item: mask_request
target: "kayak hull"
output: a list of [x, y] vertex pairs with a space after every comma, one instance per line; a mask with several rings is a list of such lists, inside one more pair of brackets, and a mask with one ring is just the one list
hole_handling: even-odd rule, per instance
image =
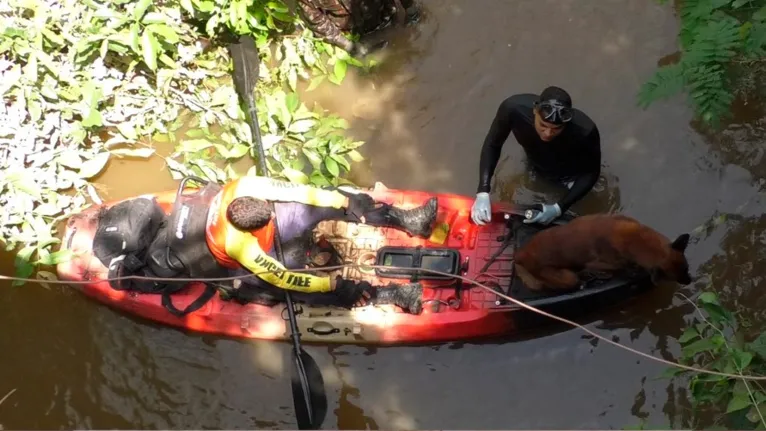
[[[485, 282], [494, 282], [497, 288], [530, 305], [563, 317], [571, 317], [613, 305], [651, 286], [646, 277], [612, 279], [578, 291], [552, 296], [529, 291], [512, 274], [512, 246], [502, 249], [501, 238], [509, 233], [508, 218], [523, 217], [523, 208], [502, 204], [493, 204], [493, 221], [484, 226], [478, 226], [469, 221], [473, 198], [452, 194], [436, 194], [439, 200], [437, 231], [430, 239], [412, 237], [398, 230], [341, 222], [323, 222], [315, 231], [325, 234], [347, 262], [369, 263], [384, 250], [447, 250], [459, 260], [459, 275]], [[434, 343], [497, 337], [546, 324], [553, 321], [512, 303], [498, 300], [497, 296], [479, 287], [453, 279], [429, 279], [425, 275], [420, 281], [424, 286], [422, 314], [412, 315], [392, 305], [365, 306], [350, 310], [298, 304], [296, 316], [302, 341], [314, 343], [369, 344], [386, 345]], [[86, 295], [115, 309], [158, 323], [196, 332], [231, 337], [271, 340], [287, 340], [290, 332], [284, 305], [241, 304], [223, 299], [217, 294], [201, 308], [182, 317], [171, 314], [162, 303], [161, 295], [114, 290], [106, 279], [109, 270], [92, 253], [93, 239], [97, 228], [96, 215], [101, 207], [115, 205], [117, 201], [93, 206], [69, 218], [61, 247], [74, 252], [74, 258], [56, 265], [61, 280], [81, 282], [73, 285]], [[435, 194], [389, 189], [379, 183], [369, 193], [375, 199], [405, 208], [418, 206]], [[396, 274], [348, 268], [344, 270], [344, 277], [368, 280], [375, 285], [410, 281]], [[171, 297], [176, 308], [183, 309], [201, 295], [205, 288], [202, 283], [192, 282]], [[176, 192], [153, 193], [166, 213], [170, 213]], [[481, 269], [491, 260], [491, 264], [480, 277]]]

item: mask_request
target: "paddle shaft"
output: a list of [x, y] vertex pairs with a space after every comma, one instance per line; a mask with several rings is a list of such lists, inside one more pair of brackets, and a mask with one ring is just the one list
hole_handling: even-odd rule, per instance
[[[310, 390], [306, 374], [305, 366], [301, 357], [302, 350], [300, 342], [300, 333], [298, 330], [292, 299], [289, 291], [285, 290], [285, 299], [293, 344], [294, 353], [304, 397], [304, 403], [306, 404], [310, 423], [314, 424], [314, 414], [312, 404], [310, 397]], [[254, 97], [255, 88], [242, 88], [245, 94], [239, 95], [245, 100], [248, 110], [248, 122], [258, 152], [259, 166], [261, 174], [267, 177], [270, 177], [267, 165], [261, 137], [257, 110]], [[275, 216], [274, 245], [278, 260], [284, 265], [284, 260], [280, 235], [279, 232], [278, 221]], [[274, 204], [270, 203], [273, 212], [275, 213]], [[253, 70], [257, 71], [257, 67]], [[240, 40], [240, 43], [245, 43]]]

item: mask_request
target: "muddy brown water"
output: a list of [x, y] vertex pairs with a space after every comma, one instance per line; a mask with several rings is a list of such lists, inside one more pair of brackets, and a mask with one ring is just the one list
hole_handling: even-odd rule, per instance
[[[730, 305], [743, 311], [756, 328], [762, 328], [766, 297], [762, 292], [765, 216], [761, 191], [766, 168], [763, 162], [764, 119], [754, 102], [738, 105], [735, 119], [720, 136], [702, 135], [691, 123], [691, 114], [680, 97], [643, 111], [635, 106], [635, 92], [664, 56], [675, 52], [678, 24], [670, 6], [661, 7], [649, 0], [557, 0], [483, 1], [429, 0], [421, 23], [395, 35], [384, 66], [374, 76], [351, 76], [342, 87], [324, 86], [310, 96], [352, 121], [354, 135], [369, 142], [362, 148], [369, 161], [358, 166], [354, 178], [367, 186], [377, 179], [392, 187], [474, 194], [478, 178], [479, 149], [500, 100], [516, 92], [537, 92], [550, 83], [564, 87], [601, 128], [605, 178], [598, 191], [573, 209], [580, 212], [620, 210], [673, 237], [707, 223], [711, 226], [695, 236], [687, 252], [698, 282], [684, 289], [666, 285], [628, 302], [583, 319], [591, 328], [640, 350], [669, 359], [679, 351], [675, 338], [694, 311], [675, 292], [692, 295], [710, 283]], [[231, 340], [190, 334], [127, 317], [82, 297], [70, 288], [29, 285], [17, 289], [5, 285], [0, 298], [0, 398], [13, 388], [17, 390], [0, 405], [0, 425], [6, 429], [106, 428], [156, 429], [207, 428], [295, 428], [286, 357], [288, 344]], [[587, 338], [578, 329], [556, 327], [524, 337], [484, 344], [456, 343], [434, 346], [382, 348], [308, 346], [324, 372], [330, 405], [324, 428], [618, 428], [638, 423], [642, 417], [655, 427], [679, 426], [687, 408], [677, 395], [680, 388], [656, 378], [665, 367]], [[148, 162], [116, 162], [103, 179], [105, 198], [117, 198], [176, 187], [159, 158]], [[522, 153], [511, 136], [504, 150], [493, 199], [533, 196], [518, 178], [523, 171]], [[13, 270], [6, 257], [2, 273]]]

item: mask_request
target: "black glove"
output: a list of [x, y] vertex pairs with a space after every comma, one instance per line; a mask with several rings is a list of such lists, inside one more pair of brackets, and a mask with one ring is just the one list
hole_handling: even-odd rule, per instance
[[376, 203], [372, 197], [363, 193], [350, 193], [338, 188], [337, 191], [348, 198], [349, 202], [348, 207], [344, 212], [348, 215], [352, 215], [357, 218], [357, 220], [361, 221], [361, 217], [375, 208]]
[[358, 302], [365, 298], [364, 294], [367, 293], [370, 299], [374, 298], [375, 290], [369, 282], [343, 279], [339, 275], [336, 279], [336, 286], [333, 292], [337, 298], [338, 306], [347, 308], [351, 308]]

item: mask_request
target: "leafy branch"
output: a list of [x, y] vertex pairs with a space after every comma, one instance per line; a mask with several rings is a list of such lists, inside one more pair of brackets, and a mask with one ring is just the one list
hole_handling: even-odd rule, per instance
[[[164, 157], [174, 178], [190, 173], [222, 182], [247, 173], [235, 171], [234, 163], [251, 158], [250, 133], [230, 79], [231, 62], [225, 47], [229, 34], [252, 34], [263, 52], [258, 102], [267, 116], [261, 127], [269, 144], [268, 164], [275, 174], [290, 180], [324, 185], [342, 183], [352, 160], [362, 160], [356, 149], [363, 144], [345, 136], [346, 122], [318, 107], [307, 109], [297, 95], [299, 81], [308, 81], [309, 91], [326, 79], [340, 85], [349, 66], [371, 68], [336, 48], [313, 37], [281, 0], [170, 0], [156, 3], [150, 0], [12, 0], [0, 5], [0, 91], [5, 103], [0, 105], [0, 207], [0, 239], [7, 251], [16, 250], [16, 273], [29, 277], [38, 265], [53, 265], [71, 257], [67, 252], [51, 252], [51, 247], [59, 243], [55, 227], [70, 214], [101, 200], [94, 183], [115, 158], [155, 158], [158, 149], [167, 147], [172, 154]], [[50, 277], [51, 273], [38, 273], [38, 277]]]
[[[680, 7], [681, 28], [679, 35], [681, 53], [679, 62], [661, 67], [642, 86], [637, 96], [639, 106], [646, 108], [655, 101], [666, 99], [683, 92], [687, 93], [688, 101], [693, 108], [696, 116], [708, 125], [718, 126], [722, 120], [729, 116], [739, 81], [731, 69], [743, 63], [758, 61], [766, 55], [766, 0], [684, 0]], [[663, 0], [658, 3], [667, 3]]]

